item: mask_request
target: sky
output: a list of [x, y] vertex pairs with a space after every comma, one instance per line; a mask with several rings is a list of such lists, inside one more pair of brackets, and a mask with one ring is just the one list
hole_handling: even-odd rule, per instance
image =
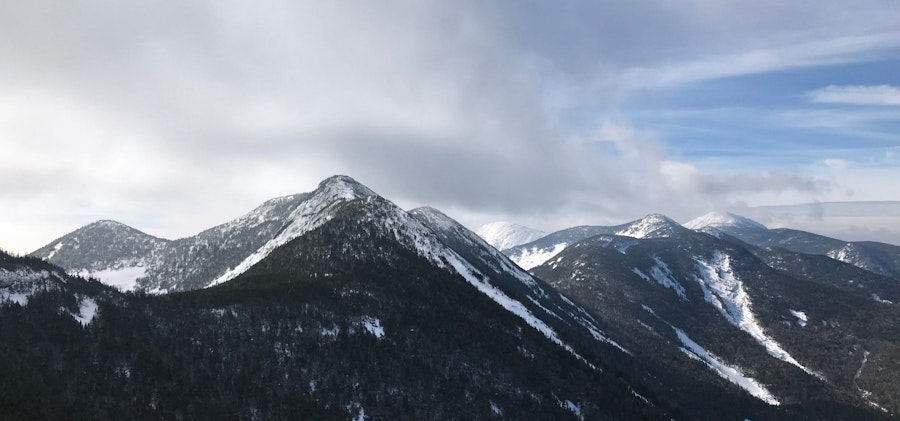
[[876, 203], [900, 199], [900, 5], [894, 1], [654, 1], [298, 1], [294, 0], [141, 2], [0, 0], [0, 248], [26, 254], [73, 229], [99, 219], [114, 219], [161, 238], [181, 238], [239, 216], [271, 197], [313, 190], [321, 178], [346, 173], [404, 208], [433, 205], [471, 228], [503, 219], [550, 231], [578, 224], [613, 224], [660, 212], [683, 222], [708, 211], [853, 201], [859, 215], [830, 215], [792, 207], [808, 228], [847, 236], [866, 235], [900, 244], [900, 218]]

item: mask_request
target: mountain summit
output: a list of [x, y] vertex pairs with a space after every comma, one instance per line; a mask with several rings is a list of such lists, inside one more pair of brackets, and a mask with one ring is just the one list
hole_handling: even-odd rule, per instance
[[503, 250], [534, 241], [546, 235], [545, 232], [517, 224], [500, 221], [486, 224], [477, 229], [476, 233], [490, 245], [499, 250]]
[[723, 212], [711, 212], [696, 218], [684, 224], [684, 227], [695, 230], [702, 230], [705, 228], [712, 228], [721, 229], [726, 228], [731, 229], [754, 230], [767, 230], [767, 227], [757, 222], [745, 217], [731, 213]]
[[641, 219], [626, 224], [614, 233], [617, 235], [638, 238], [661, 238], [670, 237], [684, 231], [686, 229], [673, 220], [661, 214], [650, 214]]

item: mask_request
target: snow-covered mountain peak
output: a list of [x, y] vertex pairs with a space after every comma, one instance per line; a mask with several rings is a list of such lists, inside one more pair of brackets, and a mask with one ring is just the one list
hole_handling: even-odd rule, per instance
[[685, 228], [673, 220], [661, 214], [650, 214], [639, 220], [629, 223], [622, 229], [615, 233], [617, 235], [638, 238], [659, 238], [670, 237]]
[[322, 194], [332, 197], [336, 199], [351, 200], [364, 197], [376, 196], [375, 192], [348, 176], [342, 175], [334, 175], [321, 181], [313, 195]]
[[695, 230], [702, 230], [706, 228], [732, 228], [761, 230], [767, 230], [767, 227], [757, 222], [745, 217], [731, 213], [723, 212], [711, 212], [696, 218], [684, 224], [684, 227]]
[[276, 235], [235, 266], [230, 268], [205, 286], [214, 285], [230, 280], [241, 274], [266, 257], [273, 251], [279, 247], [319, 227], [333, 218], [337, 210], [346, 203], [360, 198], [379, 198], [377, 194], [367, 187], [357, 182], [349, 176], [337, 175], [323, 180], [315, 191], [302, 196], [303, 200], [294, 208], [286, 219], [287, 223]]
[[103, 220], [99, 220], [87, 225], [83, 228], [104, 228], [108, 229], [125, 228], [132, 228], [118, 221], [105, 219]]
[[106, 236], [114, 235], [117, 236], [142, 236], [152, 237], [132, 227], [120, 222], [112, 220], [104, 219], [87, 224], [69, 234], [69, 236], [76, 237], [89, 237], [101, 235]]
[[545, 232], [517, 224], [502, 221], [498, 222], [489, 223], [480, 227], [476, 232], [483, 239], [498, 250], [505, 250], [523, 244], [529, 243], [545, 236]]

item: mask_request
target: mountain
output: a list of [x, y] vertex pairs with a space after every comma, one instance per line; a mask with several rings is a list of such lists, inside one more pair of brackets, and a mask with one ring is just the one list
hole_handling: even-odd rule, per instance
[[545, 236], [537, 240], [504, 250], [504, 253], [520, 266], [525, 269], [536, 267], [550, 259], [570, 245], [590, 237], [603, 234], [612, 235], [617, 235], [635, 238], [656, 238], [669, 236], [685, 231], [685, 228], [669, 218], [658, 214], [653, 214], [626, 224], [615, 226], [579, 226], [555, 232]]
[[410, 215], [436, 234], [438, 239], [472, 266], [474, 270], [492, 280], [495, 286], [510, 298], [524, 304], [528, 310], [551, 321], [550, 326], [562, 322], [560, 329], [571, 331], [592, 346], [599, 344], [615, 352], [629, 353], [613, 340], [607, 337], [592, 316], [582, 308], [572, 302], [541, 280], [535, 278], [515, 264], [504, 255], [489, 245], [479, 236], [436, 209], [428, 207], [411, 210]]
[[694, 219], [684, 224], [684, 227], [695, 230], [702, 230], [710, 228], [734, 231], [751, 232], [760, 232], [769, 230], [764, 225], [745, 217], [731, 213], [711, 212]]
[[[15, 418], [164, 418], [364, 419], [533, 418], [547, 419], [678, 418], [680, 413], [659, 402], [643, 385], [625, 375], [605, 357], [628, 359], [630, 353], [610, 338], [589, 312], [522, 270], [457, 222], [429, 207], [406, 212], [346, 176], [327, 179], [293, 208], [285, 225], [249, 255], [204, 288], [163, 295], [124, 295], [109, 289], [112, 298], [99, 303], [94, 321], [81, 328], [58, 317], [59, 307], [35, 299], [24, 306], [0, 304], [0, 412]], [[56, 269], [69, 283], [73, 278]]]
[[764, 248], [752, 245], [729, 235], [717, 231], [713, 234], [723, 240], [728, 241], [753, 253], [770, 267], [797, 277], [815, 282], [826, 283], [834, 287], [866, 299], [889, 304], [900, 303], [900, 284], [897, 280], [824, 255], [809, 254], [793, 252], [783, 248], [771, 247]]
[[761, 224], [743, 217], [731, 214], [710, 213], [686, 223], [686, 227], [701, 231], [727, 234], [752, 245], [765, 248], [780, 248], [805, 254], [826, 255], [834, 259], [851, 264], [878, 274], [900, 280], [900, 246], [874, 242], [849, 242], [803, 231], [784, 228], [770, 230]]
[[109, 291], [110, 289], [98, 283], [71, 277], [61, 269], [42, 260], [33, 258], [12, 256], [0, 250], [0, 305], [11, 305], [26, 306], [37, 296], [52, 295], [62, 300], [56, 310], [83, 324], [89, 324], [96, 309], [96, 302], [97, 296]]
[[674, 236], [686, 232], [685, 228], [673, 220], [661, 214], [651, 214], [641, 219], [616, 227], [613, 234], [617, 235], [642, 239], [645, 238], [665, 238]]
[[146, 270], [172, 242], [157, 238], [115, 221], [103, 220], [89, 224], [59, 238], [30, 254], [65, 268], [71, 272], [100, 279], [104, 282], [124, 290], [135, 289], [137, 279], [144, 276]]
[[499, 250], [507, 249], [522, 244], [534, 241], [546, 235], [547, 234], [542, 231], [520, 225], [507, 222], [493, 222], [482, 226], [476, 230], [476, 233], [490, 245]]
[[[661, 398], [691, 408], [706, 405], [721, 405], [721, 411], [741, 419], [729, 406], [755, 408], [742, 398], [753, 398], [766, 407], [752, 409], [760, 418], [869, 418], [900, 411], [900, 395], [889, 373], [900, 372], [900, 322], [900, 306], [875, 302], [832, 285], [847, 281], [834, 273], [821, 280], [775, 269], [746, 248], [708, 234], [686, 230], [666, 237], [638, 239], [609, 235], [594, 236], [569, 246], [530, 273], [547, 281], [575, 302], [583, 305], [596, 315], [599, 323], [643, 365], [629, 368], [633, 377], [652, 372], [659, 386], [652, 391]], [[713, 402], [708, 397], [721, 388], [733, 394]], [[766, 410], [787, 411], [777, 414]]]
[[[116, 223], [79, 230], [39, 250], [49, 260], [69, 258], [68, 272], [35, 257], [0, 259], [0, 304], [0, 416], [18, 419], [152, 418], [373, 419], [879, 419], [900, 412], [894, 373], [900, 372], [900, 306], [888, 302], [897, 295], [887, 278], [829, 258], [752, 245], [715, 227], [708, 234], [686, 228], [659, 214], [614, 227], [575, 227], [502, 252], [437, 209], [427, 207], [406, 211], [349, 177], [335, 176], [322, 181], [314, 191], [270, 200], [245, 216], [188, 238], [171, 241], [154, 238]], [[129, 294], [71, 275], [79, 270], [114, 271], [116, 266], [141, 268], [134, 289], [161, 294]], [[529, 250], [541, 260], [527, 273], [514, 251]]]
[[61, 266], [71, 272], [93, 277], [126, 290], [136, 289], [156, 293], [161, 293], [201, 288], [223, 282], [238, 275], [278, 246], [322, 223], [330, 217], [330, 209], [336, 203], [373, 195], [369, 189], [344, 176], [337, 176], [324, 180], [314, 192], [287, 196], [269, 200], [247, 214], [229, 222], [204, 231], [194, 236], [173, 241], [156, 239], [119, 223], [99, 222], [75, 231], [30, 254]]

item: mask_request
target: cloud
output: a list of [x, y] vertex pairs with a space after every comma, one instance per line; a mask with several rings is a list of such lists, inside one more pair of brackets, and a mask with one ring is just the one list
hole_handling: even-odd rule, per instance
[[894, 140], [898, 138], [897, 131], [889, 127], [879, 126], [886, 123], [900, 121], [900, 110], [892, 107], [881, 107], [875, 108], [868, 107], [864, 108], [838, 109], [798, 109], [780, 112], [775, 119], [790, 127], [804, 129], [811, 129], [834, 133], [845, 133], [857, 139], [867, 139], [876, 138]]
[[848, 160], [839, 158], [830, 158], [822, 161], [823, 165], [830, 168], [838, 169], [842, 170], [847, 168], [851, 164]]
[[877, 241], [900, 245], [900, 201], [860, 201], [858, 202], [814, 202], [805, 204], [784, 206], [736, 207], [731, 208], [732, 211], [758, 221], [770, 228], [790, 228], [803, 230], [849, 241]]
[[770, 45], [763, 48], [735, 53], [727, 53], [685, 61], [664, 63], [653, 67], [639, 67], [628, 69], [623, 75], [624, 85], [636, 88], [651, 88], [685, 84], [714, 79], [805, 67], [841, 64], [860, 61], [863, 52], [900, 46], [900, 34], [892, 32], [878, 34], [832, 38], [781, 45]]
[[651, 212], [686, 214], [745, 195], [820, 194], [825, 186], [801, 170], [717, 172], [674, 153], [668, 133], [653, 132], [631, 122], [621, 109], [638, 88], [676, 86], [713, 78], [796, 67], [867, 59], [872, 52], [900, 44], [895, 30], [897, 13], [863, 0], [849, 12], [841, 1], [822, 2], [815, 8], [778, 2], [624, 2], [524, 3], [367, 1], [313, 2], [266, 0], [255, 2], [193, 0], [157, 3], [81, 1], [76, 8], [41, 0], [5, 3], [0, 19], [0, 66], [5, 70], [0, 85], [0, 199], [0, 245], [25, 252], [68, 230], [99, 218], [114, 218], [164, 237], [188, 235], [242, 213], [269, 197], [312, 189], [320, 179], [336, 173], [350, 174], [387, 197], [411, 206], [428, 204], [459, 211], [473, 227], [494, 218], [541, 222], [546, 230], [570, 223], [632, 218]]
[[896, 105], [900, 105], [900, 87], [888, 85], [879, 85], [869, 86], [855, 85], [841, 86], [832, 85], [806, 93], [811, 102], [818, 103], [843, 104], [887, 106]]
[[788, 171], [778, 172], [752, 173], [727, 172], [723, 173], [703, 173], [694, 165], [682, 162], [664, 161], [660, 167], [660, 173], [668, 185], [677, 192], [685, 193], [694, 198], [706, 196], [715, 197], [741, 197], [763, 192], [778, 193], [791, 191], [818, 194], [829, 191], [832, 187], [832, 183], [811, 175], [806, 175]]

